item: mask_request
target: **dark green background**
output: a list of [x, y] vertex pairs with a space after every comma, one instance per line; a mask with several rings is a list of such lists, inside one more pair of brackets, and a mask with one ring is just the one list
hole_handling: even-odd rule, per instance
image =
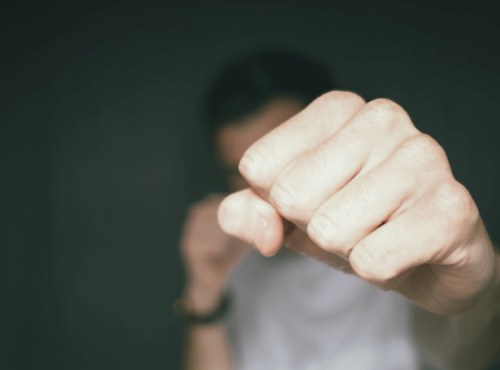
[[260, 46], [275, 45], [301, 50], [329, 63], [344, 87], [360, 94], [367, 100], [382, 96], [397, 101], [408, 111], [418, 128], [436, 138], [447, 152], [457, 179], [467, 186], [477, 203], [493, 238], [499, 242], [499, 163], [500, 35], [493, 9], [478, 3], [468, 6], [414, 2], [355, 2], [284, 1], [243, 3], [233, 1], [165, 3], [97, 2], [61, 2], [10, 3], [0, 13], [0, 217], [0, 369], [177, 369], [183, 328], [170, 311], [173, 300], [180, 294], [184, 278], [177, 242], [187, 206], [208, 192], [225, 190], [221, 175], [200, 131], [199, 106], [203, 92], [216, 68], [228, 57]]

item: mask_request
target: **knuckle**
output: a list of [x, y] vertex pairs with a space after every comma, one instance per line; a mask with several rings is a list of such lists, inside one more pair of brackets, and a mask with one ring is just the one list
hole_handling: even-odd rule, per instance
[[349, 257], [350, 262], [357, 275], [364, 280], [374, 283], [381, 289], [388, 288], [389, 282], [399, 273], [389, 266], [384, 255], [378, 253], [361, 242], [356, 245]]
[[334, 90], [326, 93], [317, 98], [312, 104], [324, 106], [331, 109], [337, 109], [341, 106], [349, 105], [356, 106], [364, 105], [365, 103], [364, 99], [360, 96], [352, 92], [346, 91], [342, 91]]
[[384, 98], [380, 98], [374, 100], [367, 103], [365, 108], [370, 111], [379, 116], [386, 116], [391, 117], [397, 112], [403, 109], [396, 103], [389, 99]]
[[266, 147], [264, 143], [255, 143], [244, 155], [239, 164], [239, 170], [241, 174], [248, 182], [258, 186], [266, 183], [271, 173], [272, 168], [271, 159], [273, 156], [273, 151]]
[[271, 189], [270, 194], [270, 200], [271, 202], [282, 216], [289, 219], [294, 218], [299, 212], [300, 207], [297, 200], [298, 198], [296, 190], [290, 189], [290, 185], [284, 185], [283, 182], [278, 180], [274, 184]]
[[362, 114], [362, 120], [354, 120], [360, 124], [360, 122], [363, 126], [367, 126], [367, 128], [372, 128], [376, 130], [384, 129], [386, 130], [392, 128], [396, 123], [395, 115], [396, 109], [394, 106], [397, 104], [387, 99], [377, 99], [368, 103], [365, 107]]
[[398, 130], [403, 130], [406, 132], [411, 132], [415, 130], [410, 118], [404, 109], [398, 104], [389, 99], [381, 98], [372, 101], [367, 104], [364, 109], [364, 123], [379, 129], [394, 130], [397, 126]]
[[339, 254], [345, 254], [344, 244], [339, 234], [337, 226], [331, 217], [320, 212], [317, 212], [313, 214], [307, 228], [307, 232], [311, 240], [312, 240], [323, 249], [329, 252]]
[[420, 154], [425, 153], [437, 154], [442, 152], [440, 145], [430, 136], [426, 134], [420, 133], [420, 134], [413, 136], [404, 142], [402, 147], [407, 150], [411, 152]]
[[471, 196], [467, 189], [461, 184], [455, 181], [454, 183], [446, 182], [440, 185], [436, 193], [436, 201], [441, 211], [445, 214], [445, 218], [451, 221], [452, 226], [462, 225], [469, 222], [472, 224], [479, 218], [479, 213]]
[[407, 163], [418, 168], [436, 169], [439, 168], [443, 169], [448, 167], [446, 155], [440, 145], [431, 136], [420, 133], [411, 137], [404, 142], [397, 151], [404, 156]]

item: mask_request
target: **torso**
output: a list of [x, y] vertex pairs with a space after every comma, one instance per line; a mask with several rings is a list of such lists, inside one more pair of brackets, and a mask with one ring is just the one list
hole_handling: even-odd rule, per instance
[[252, 250], [231, 276], [229, 288], [233, 297], [233, 308], [226, 319], [239, 370], [260, 370], [264, 369], [283, 370], [301, 369], [314, 370], [333, 369], [368, 370], [419, 369], [419, 357], [413, 333], [410, 302], [394, 292], [382, 292], [354, 275], [346, 274], [329, 266], [305, 256], [279, 254], [269, 259]]

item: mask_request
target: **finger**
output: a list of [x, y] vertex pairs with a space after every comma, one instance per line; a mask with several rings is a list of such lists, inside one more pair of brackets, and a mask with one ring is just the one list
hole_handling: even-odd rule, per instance
[[405, 111], [395, 103], [384, 99], [378, 99], [367, 104], [347, 123], [333, 136], [325, 141], [312, 151], [306, 153], [285, 169], [277, 178], [270, 191], [270, 202], [283, 217], [296, 223], [305, 225], [309, 222], [312, 215], [322, 204], [350, 182], [355, 177], [361, 172], [367, 172], [388, 158], [404, 140], [418, 133]]
[[349, 92], [334, 91], [324, 95], [317, 99], [304, 110], [297, 115], [275, 129], [251, 146], [244, 155], [239, 165], [240, 172], [253, 188], [266, 199], [271, 186], [276, 178], [287, 166], [304, 153], [313, 149], [335, 133], [365, 104], [364, 100], [357, 95]]
[[345, 260], [335, 254], [328, 252], [316, 245], [308, 236], [305, 232], [298, 228], [295, 228], [292, 232], [285, 236], [283, 243], [283, 245], [299, 253], [303, 254], [330, 265], [347, 273], [354, 273], [348, 261]]
[[257, 248], [263, 255], [270, 256], [278, 252], [282, 244], [283, 236], [284, 232], [283, 219], [271, 205], [265, 201], [251, 188], [229, 195], [220, 205], [218, 215], [219, 224], [226, 233], [243, 240]]
[[[447, 162], [439, 159], [439, 155], [445, 153], [436, 145], [436, 149], [426, 153], [421, 148], [420, 142], [425, 135], [420, 134], [409, 139], [402, 143], [395, 153], [378, 166], [363, 175], [358, 176], [319, 207], [311, 217], [307, 230], [310, 237], [317, 245], [326, 250], [347, 259], [354, 245], [396, 214], [406, 210], [443, 176], [442, 173], [450, 174]], [[422, 178], [426, 178], [430, 181], [421, 182]]]
[[421, 199], [412, 207], [370, 234], [354, 246], [349, 258], [352, 267], [356, 274], [365, 280], [384, 286], [389, 289], [393, 288], [387, 285], [398, 281], [397, 277], [409, 270], [424, 264], [459, 265], [467, 261], [467, 254], [463, 248], [465, 239], [471, 232], [470, 227], [478, 223], [471, 222], [471, 218], [479, 217], [476, 207], [466, 189], [455, 181], [448, 181], [442, 183]]

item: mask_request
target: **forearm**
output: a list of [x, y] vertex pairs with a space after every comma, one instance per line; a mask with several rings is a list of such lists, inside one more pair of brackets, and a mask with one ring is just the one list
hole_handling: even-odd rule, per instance
[[431, 362], [440, 367], [448, 369], [465, 370], [484, 369], [491, 365], [497, 358], [500, 351], [500, 273], [497, 268], [495, 278], [491, 285], [488, 289], [476, 303], [464, 312], [456, 315], [441, 315], [416, 307], [415, 312], [415, 327], [417, 339], [421, 347]]
[[[222, 320], [216, 322], [205, 324], [189, 324], [186, 329], [186, 340], [183, 353], [183, 369], [188, 370], [233, 370], [235, 367], [231, 348], [226, 326]], [[220, 301], [222, 296], [222, 289], [209, 289], [197, 286], [198, 287], [187, 287], [185, 295], [192, 305], [192, 308], [195, 313], [203, 315], [214, 310]]]
[[195, 325], [187, 329], [186, 336], [186, 341], [184, 353], [184, 370], [234, 370], [234, 363], [232, 353], [229, 342], [226, 328], [223, 323], [219, 323], [208, 325]]

